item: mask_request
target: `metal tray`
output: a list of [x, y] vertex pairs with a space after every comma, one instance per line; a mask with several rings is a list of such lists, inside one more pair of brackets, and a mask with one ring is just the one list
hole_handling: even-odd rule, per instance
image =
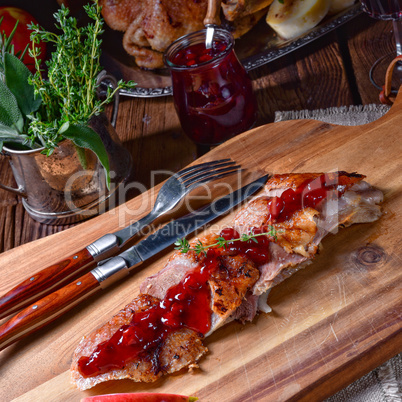
[[[255, 69], [295, 50], [309, 43], [333, 30], [361, 13], [361, 7], [358, 3], [331, 18], [327, 18], [320, 24], [300, 37], [292, 40], [284, 40], [277, 36], [273, 30], [267, 25], [264, 18], [248, 33], [236, 41], [235, 48], [236, 53], [244, 66], [248, 70]], [[168, 69], [152, 70], [154, 71], [141, 69], [135, 64], [134, 59], [125, 52], [122, 46], [122, 34], [108, 29], [104, 37], [102, 63], [107, 71], [118, 79], [133, 80], [138, 84], [135, 88], [128, 90], [123, 90], [119, 93], [124, 96], [137, 97], [155, 97], [172, 95], [171, 80]]]

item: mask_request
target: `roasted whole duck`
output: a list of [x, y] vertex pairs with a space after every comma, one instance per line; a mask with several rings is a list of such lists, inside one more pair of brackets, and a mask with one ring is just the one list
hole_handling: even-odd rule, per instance
[[[102, 7], [102, 13], [106, 23], [112, 29], [124, 32], [123, 46], [127, 53], [134, 56], [137, 66], [148, 69], [155, 69], [163, 67], [163, 53], [174, 40], [184, 35], [204, 28], [203, 21], [207, 12], [208, 0], [99, 0]], [[241, 36], [254, 26], [266, 13], [268, 6], [273, 0], [255, 1], [232, 1], [226, 1], [223, 5], [222, 25], [231, 30], [235, 38]]]

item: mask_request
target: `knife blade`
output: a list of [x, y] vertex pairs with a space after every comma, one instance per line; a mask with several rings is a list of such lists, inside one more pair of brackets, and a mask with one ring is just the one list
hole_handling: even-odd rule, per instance
[[227, 212], [259, 190], [266, 182], [270, 175], [266, 175], [230, 194], [220, 198], [202, 208], [169, 223], [137, 244], [116, 256], [108, 260], [73, 282], [37, 301], [24, 309], [0, 327], [0, 351], [24, 337], [43, 327], [98, 291], [123, 278], [145, 261], [169, 247], [179, 238], [186, 236]]

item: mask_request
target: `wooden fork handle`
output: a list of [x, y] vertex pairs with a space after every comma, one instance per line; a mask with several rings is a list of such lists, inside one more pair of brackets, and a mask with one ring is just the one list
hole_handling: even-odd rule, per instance
[[207, 13], [205, 18], [203, 22], [205, 26], [210, 25], [221, 25], [220, 16], [221, 0], [208, 0], [208, 4]]
[[30, 276], [11, 290], [6, 294], [0, 298], [0, 319], [23, 308], [49, 294], [67, 283], [71, 282], [72, 277], [82, 275], [84, 268], [87, 269], [89, 264], [95, 260], [86, 247], [71, 256]]
[[24, 337], [41, 328], [57, 318], [100, 289], [100, 285], [98, 281], [91, 272], [89, 272], [77, 280], [49, 295], [24, 309], [4, 324], [0, 326], [0, 350], [5, 348]]

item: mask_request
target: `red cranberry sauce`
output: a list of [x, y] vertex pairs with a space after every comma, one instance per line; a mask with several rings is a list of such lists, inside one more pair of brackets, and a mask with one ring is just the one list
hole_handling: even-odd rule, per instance
[[[240, 254], [245, 256], [252, 261], [258, 266], [267, 262], [270, 259], [269, 246], [270, 239], [265, 235], [256, 237], [247, 241], [237, 241], [229, 242], [231, 240], [240, 238], [240, 234], [233, 228], [226, 228], [221, 231], [220, 236], [229, 241], [226, 245], [225, 251], [232, 255], [236, 255]], [[268, 232], [268, 228], [260, 227], [262, 228], [253, 228], [251, 233], [256, 234]]]
[[[200, 144], [217, 145], [236, 135], [249, 129], [257, 119], [257, 107], [251, 81], [243, 67], [232, 50], [225, 54], [228, 44], [223, 41], [215, 41], [213, 49], [206, 49], [203, 42], [192, 45], [180, 50], [170, 59], [174, 64], [188, 68], [171, 70], [175, 105], [183, 130], [194, 142]], [[212, 63], [205, 63], [212, 60]]]
[[164, 299], [154, 306], [143, 312], [138, 312], [134, 314], [130, 324], [122, 326], [109, 340], [99, 344], [90, 357], [81, 357], [78, 362], [78, 369], [84, 377], [94, 376], [115, 369], [121, 369], [129, 362], [138, 357], [147, 356], [157, 353], [158, 348], [169, 333], [182, 328], [189, 328], [203, 335], [210, 329], [211, 308], [210, 291], [207, 281], [213, 271], [217, 269], [219, 264], [218, 253], [211, 249], [201, 265], [187, 274], [181, 282], [169, 289]]
[[310, 207], [315, 209], [319, 208], [322, 201], [329, 198], [338, 198], [345, 190], [345, 186], [339, 184], [338, 179], [338, 175], [330, 175], [324, 174], [314, 179], [309, 179], [304, 182], [294, 190], [291, 188], [286, 190], [278, 197], [273, 197], [268, 203], [269, 217], [268, 221], [273, 222], [282, 222], [289, 219], [294, 213], [304, 208]]
[[226, 50], [227, 46], [225, 42], [218, 41], [214, 41], [212, 47], [208, 49], [206, 48], [205, 43], [198, 43], [182, 49], [180, 50], [172, 57], [171, 62], [178, 66], [184, 66], [189, 67], [198, 65], [209, 61], [213, 59]]

